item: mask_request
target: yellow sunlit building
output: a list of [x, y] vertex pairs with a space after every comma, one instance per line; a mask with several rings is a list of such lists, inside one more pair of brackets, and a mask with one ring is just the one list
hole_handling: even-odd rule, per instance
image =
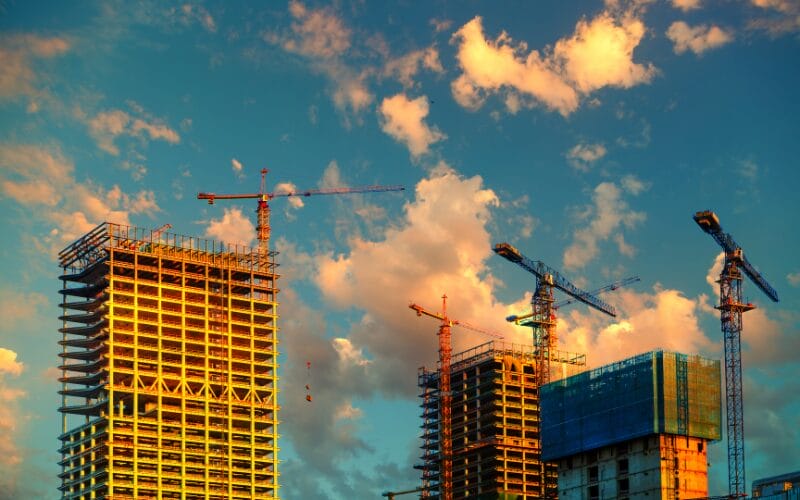
[[63, 499], [128, 498], [234, 499], [278, 498], [277, 445], [277, 347], [275, 265], [272, 257], [248, 248], [225, 246], [217, 242], [105, 223], [80, 238], [59, 254], [62, 286], [60, 358], [63, 429], [61, 439], [61, 493]]

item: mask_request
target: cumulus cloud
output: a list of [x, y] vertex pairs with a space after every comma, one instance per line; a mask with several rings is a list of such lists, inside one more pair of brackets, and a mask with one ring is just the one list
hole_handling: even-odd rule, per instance
[[796, 273], [791, 273], [787, 274], [786, 278], [789, 283], [793, 286], [795, 287], [800, 286], [800, 272], [794, 272]]
[[487, 40], [484, 35], [481, 17], [476, 17], [463, 26], [453, 35], [452, 42], [458, 46], [457, 58], [463, 73], [451, 83], [451, 89], [456, 102], [469, 109], [479, 109], [490, 94], [501, 94], [508, 110], [515, 113], [521, 106], [531, 107], [539, 103], [566, 116], [578, 108], [581, 97], [606, 86], [627, 88], [650, 81], [656, 72], [654, 66], [634, 63], [633, 52], [645, 34], [645, 24], [631, 13], [617, 15], [604, 11], [592, 20], [579, 20], [571, 37], [558, 40], [552, 50], [529, 51], [526, 42], [515, 43], [507, 33], [503, 32], [494, 40]]
[[42, 77], [36, 70], [36, 61], [43, 59], [49, 59], [65, 53], [70, 49], [70, 43], [66, 39], [57, 37], [46, 38], [30, 34], [22, 34], [20, 35], [8, 35], [0, 37], [0, 67], [4, 68], [0, 74], [0, 100], [11, 100], [21, 95], [28, 96], [31, 100], [29, 107], [29, 112], [38, 112], [39, 106], [36, 100], [45, 93], [38, 85]]
[[141, 190], [134, 194], [128, 194], [115, 184], [110, 190], [87, 182], [77, 182], [74, 177], [74, 165], [56, 148], [46, 148], [30, 145], [0, 144], [0, 189], [4, 194], [18, 203], [31, 209], [39, 218], [56, 227], [47, 242], [56, 245], [70, 241], [104, 221], [128, 225], [131, 214], [144, 214], [152, 216], [160, 210], [152, 190]]
[[423, 96], [411, 100], [405, 94], [398, 94], [383, 100], [379, 110], [382, 130], [399, 142], [404, 143], [408, 148], [411, 154], [415, 158], [427, 153], [430, 145], [446, 138], [446, 136], [435, 127], [431, 128], [423, 121], [430, 111], [427, 97]]
[[13, 387], [8, 381], [9, 376], [15, 378], [22, 374], [25, 368], [24, 364], [17, 360], [17, 353], [9, 349], [0, 347], [0, 464], [5, 472], [0, 479], [0, 495], [10, 494], [15, 497], [20, 488], [24, 488], [19, 481], [20, 468], [25, 465], [25, 451], [19, 437], [19, 432], [22, 428], [24, 423], [24, 416], [20, 410], [20, 401], [27, 396], [26, 391]]
[[120, 136], [126, 135], [139, 138], [145, 142], [149, 136], [149, 140], [163, 140], [174, 145], [181, 141], [178, 133], [157, 119], [149, 121], [145, 118], [133, 116], [123, 110], [110, 110], [99, 113], [87, 121], [90, 134], [97, 142], [99, 148], [115, 156], [119, 155], [119, 149], [114, 141]]
[[720, 47], [725, 44], [733, 40], [733, 34], [713, 25], [700, 25], [693, 27], [682, 21], [677, 21], [672, 23], [666, 33], [667, 37], [674, 43], [673, 49], [676, 54], [680, 54], [689, 50], [698, 55], [702, 54], [708, 50]]
[[584, 308], [574, 308], [558, 318], [558, 327], [560, 348], [572, 352], [588, 353], [587, 364], [595, 367], [654, 349], [664, 349], [687, 353], [697, 353], [716, 354], [720, 343], [707, 338], [699, 323], [700, 300], [687, 297], [678, 290], [665, 289], [655, 286], [651, 292], [639, 292], [632, 290], [620, 290], [604, 298], [616, 306], [619, 317], [609, 324], [608, 318]]
[[672, 6], [677, 9], [679, 9], [686, 12], [697, 9], [701, 7], [700, 0], [671, 0]]
[[603, 144], [590, 144], [580, 143], [571, 148], [567, 153], [567, 157], [573, 167], [584, 172], [588, 172], [591, 164], [605, 156], [607, 150]]
[[[623, 227], [630, 229], [646, 219], [645, 214], [630, 209], [627, 202], [622, 198], [624, 190], [631, 194], [636, 194], [635, 187], [628, 183], [623, 185], [623, 189], [610, 182], [605, 182], [598, 185], [593, 192], [593, 204], [586, 207], [581, 213], [581, 219], [587, 224], [575, 230], [572, 243], [565, 251], [563, 257], [564, 268], [570, 270], [580, 269], [596, 257], [599, 251], [598, 244], [608, 239]], [[629, 254], [634, 250], [626, 244], [623, 239], [618, 239], [617, 242], [622, 254]]]
[[523, 43], [515, 46], [510, 36], [504, 32], [495, 40], [487, 40], [484, 35], [482, 17], [475, 17], [463, 26], [453, 35], [452, 42], [458, 45], [457, 58], [463, 72], [451, 85], [453, 96], [460, 105], [469, 109], [477, 109], [481, 107], [487, 95], [505, 91], [532, 97], [545, 104], [548, 108], [557, 110], [566, 115], [578, 107], [578, 93], [563, 80], [554, 64], [534, 50], [525, 56], [527, 46]]
[[8, 349], [0, 347], [0, 374], [9, 374], [15, 376], [20, 375], [24, 369], [24, 365], [20, 362], [17, 361], [17, 353]]
[[228, 244], [237, 245], [242, 245], [246, 247], [252, 246], [254, 238], [256, 234], [255, 227], [248, 217], [244, 215], [240, 208], [235, 207], [231, 208], [224, 208], [223, 216], [218, 219], [210, 219], [204, 233], [206, 237], [212, 238]]
[[558, 40], [554, 49], [554, 56], [564, 69], [569, 80], [584, 94], [606, 86], [629, 88], [636, 85], [649, 82], [655, 74], [655, 68], [651, 65], [633, 63], [633, 52], [644, 36], [646, 28], [642, 21], [630, 14], [616, 18], [606, 11], [590, 21], [582, 20], [577, 23], [575, 32], [571, 38]]
[[440, 74], [444, 72], [444, 70], [439, 59], [439, 55], [438, 50], [432, 46], [427, 48], [411, 52], [401, 57], [387, 61], [383, 70], [384, 77], [393, 77], [400, 81], [403, 86], [407, 88], [414, 86], [414, 78], [421, 69], [425, 69]]

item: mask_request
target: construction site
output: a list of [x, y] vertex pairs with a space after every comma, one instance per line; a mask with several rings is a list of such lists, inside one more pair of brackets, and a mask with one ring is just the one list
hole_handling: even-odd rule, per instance
[[[204, 200], [254, 198], [258, 203], [258, 249], [167, 233], [168, 224], [151, 231], [103, 222], [60, 252], [61, 310], [60, 368], [62, 429], [60, 437], [61, 499], [125, 499], [148, 498], [212, 499], [279, 498], [277, 286], [275, 252], [269, 249], [269, 199], [282, 196], [398, 190], [403, 188], [379, 186], [265, 194], [264, 169], [260, 193], [240, 195], [199, 194]], [[446, 294], [439, 313], [411, 303], [415, 313], [438, 321], [438, 366], [418, 368], [417, 383], [421, 400], [420, 485], [403, 491], [386, 491], [385, 498], [414, 493], [421, 498], [536, 499], [703, 498], [708, 496], [707, 446], [722, 437], [721, 363], [692, 354], [653, 351], [587, 371], [585, 354], [558, 351], [556, 310], [571, 303], [581, 303], [614, 318], [617, 310], [597, 296], [640, 281], [634, 276], [587, 293], [541, 261], [532, 260], [508, 243], [498, 243], [494, 253], [536, 277], [530, 312], [508, 317], [508, 321], [531, 329], [531, 345], [514, 345], [498, 339], [452, 354], [450, 327], [468, 328], [497, 338], [502, 336], [448, 316]], [[720, 278], [722, 323], [726, 338], [726, 395], [731, 497], [744, 496], [741, 373], [739, 346], [742, 314], [755, 306], [741, 302], [741, 270], [777, 301], [777, 295], [741, 256], [741, 251], [711, 212], [698, 212], [694, 220], [726, 250], [726, 263]], [[566, 293], [566, 300], [556, 301], [555, 292]]]
[[63, 420], [60, 453], [62, 499], [112, 498], [117, 499], [152, 498], [219, 499], [278, 498], [276, 280], [272, 256], [208, 241], [105, 223], [60, 252], [62, 290], [61, 388]]

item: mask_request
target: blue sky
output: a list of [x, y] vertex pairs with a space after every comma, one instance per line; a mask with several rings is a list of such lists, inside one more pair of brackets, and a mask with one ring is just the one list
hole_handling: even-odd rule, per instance
[[[281, 495], [286, 498], [357, 498], [418, 484], [417, 368], [436, 362], [436, 323], [407, 309], [412, 300], [434, 311], [447, 292], [452, 316], [503, 334], [508, 342], [529, 343], [529, 333], [509, 326], [502, 318], [525, 309], [534, 280], [490, 251], [492, 243], [510, 241], [531, 258], [543, 260], [588, 290], [636, 274], [642, 282], [603, 298], [620, 310], [614, 319], [575, 305], [560, 312], [559, 337], [563, 349], [587, 353], [589, 365], [596, 366], [656, 347], [723, 357], [714, 278], [719, 272], [719, 247], [692, 222], [693, 212], [712, 208], [781, 297], [775, 305], [747, 282], [744, 295], [760, 307], [743, 319], [747, 481], [800, 468], [800, 361], [800, 264], [797, 260], [800, 111], [800, 4], [795, 0], [612, 0], [562, 2], [384, 2], [284, 3], [0, 2], [0, 204], [4, 245], [0, 249], [0, 455], [0, 491], [16, 497], [56, 497], [59, 421], [57, 411], [58, 269], [54, 254], [71, 240], [104, 220], [152, 228], [171, 223], [174, 232], [253, 244], [255, 203], [220, 202], [212, 207], [194, 198], [198, 192], [257, 193], [261, 168], [269, 168], [268, 190], [403, 183], [407, 191], [273, 201], [272, 247], [281, 252]], [[710, 447], [710, 493], [727, 493], [727, 461], [724, 441]], [[489, 339], [463, 329], [453, 335], [457, 352]], [[315, 401], [306, 403], [304, 385], [310, 380]]]

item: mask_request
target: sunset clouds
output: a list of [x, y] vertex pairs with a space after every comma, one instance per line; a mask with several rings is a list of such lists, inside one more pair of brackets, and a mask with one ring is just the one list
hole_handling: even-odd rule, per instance
[[649, 82], [657, 72], [652, 65], [634, 63], [633, 52], [646, 32], [642, 21], [631, 15], [616, 17], [606, 11], [590, 20], [580, 19], [572, 36], [558, 40], [552, 50], [529, 50], [525, 42], [514, 42], [509, 34], [503, 32], [494, 40], [485, 38], [482, 17], [475, 17], [456, 32], [451, 40], [458, 46], [458, 61], [463, 72], [452, 84], [453, 96], [459, 104], [470, 109], [479, 109], [490, 94], [501, 94], [510, 112], [515, 112], [518, 101], [527, 108], [539, 103], [566, 116], [578, 108], [581, 98], [597, 89], [608, 86], [626, 88]]

